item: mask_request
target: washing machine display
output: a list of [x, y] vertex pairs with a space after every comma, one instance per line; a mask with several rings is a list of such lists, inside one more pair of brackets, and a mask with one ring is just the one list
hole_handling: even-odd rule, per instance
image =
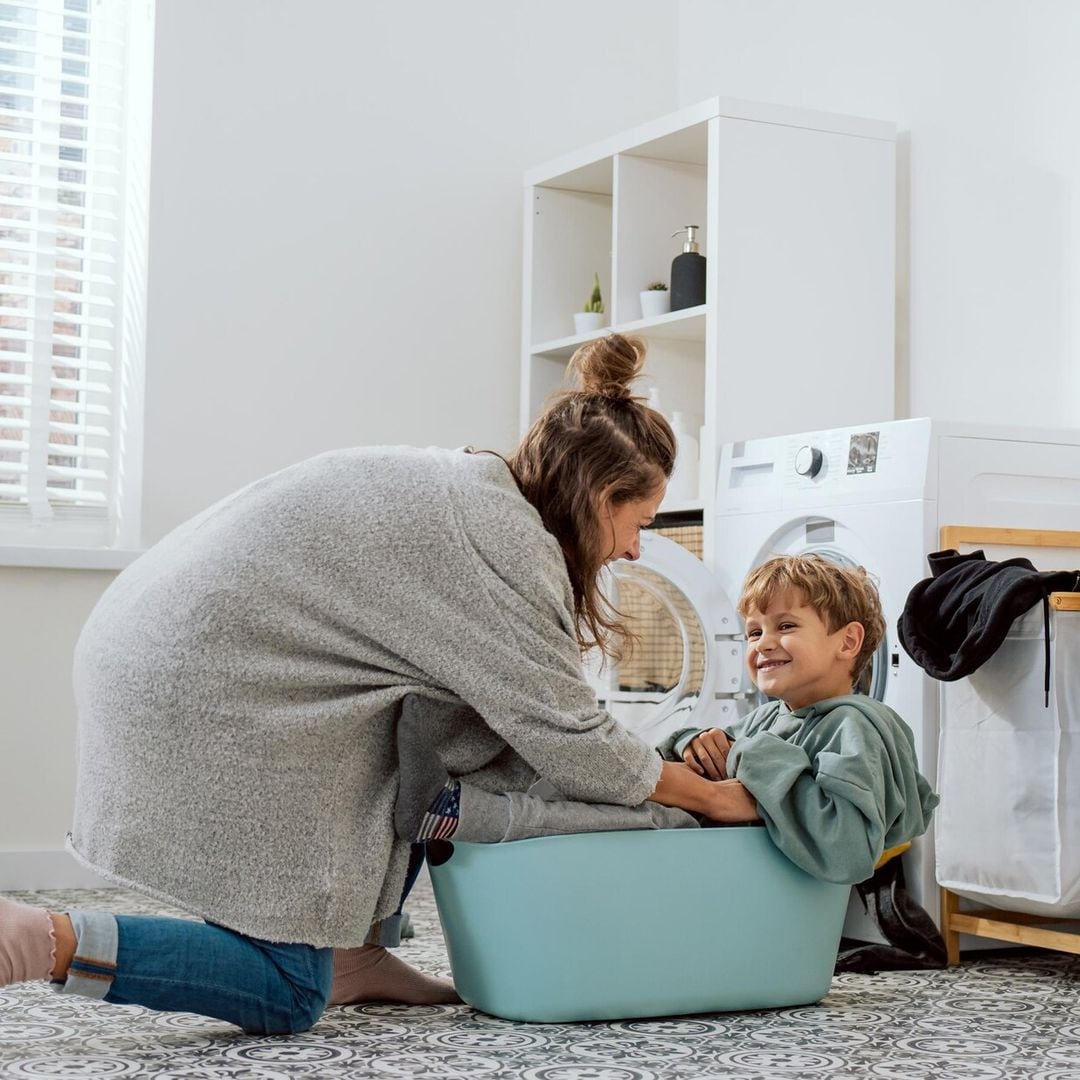
[[868, 431], [854, 433], [850, 436], [847, 469], [848, 475], [853, 475], [876, 472], [880, 431]]

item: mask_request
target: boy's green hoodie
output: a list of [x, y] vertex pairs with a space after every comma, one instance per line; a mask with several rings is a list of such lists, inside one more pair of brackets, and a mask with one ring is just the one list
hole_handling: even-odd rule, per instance
[[[918, 770], [912, 730], [890, 707], [862, 694], [830, 698], [793, 711], [780, 701], [767, 702], [724, 730], [734, 741], [727, 760], [728, 777], [738, 779], [752, 795], [773, 841], [794, 863], [817, 878], [836, 883], [857, 883], [870, 877], [883, 851], [923, 834], [939, 800]], [[657, 748], [666, 760], [681, 761], [683, 748], [705, 728], [678, 730]]]

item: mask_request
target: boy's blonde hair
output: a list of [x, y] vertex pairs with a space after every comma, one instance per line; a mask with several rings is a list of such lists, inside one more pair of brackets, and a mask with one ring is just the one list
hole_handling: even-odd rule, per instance
[[807, 606], [813, 608], [832, 633], [851, 622], [860, 622], [864, 629], [863, 645], [853, 665], [852, 682], [856, 682], [870, 663], [885, 634], [885, 621], [878, 591], [863, 567], [845, 568], [817, 554], [775, 557], [758, 567], [748, 576], [738, 606], [738, 613], [745, 619], [751, 610], [765, 612], [775, 597], [789, 591], [801, 592]]

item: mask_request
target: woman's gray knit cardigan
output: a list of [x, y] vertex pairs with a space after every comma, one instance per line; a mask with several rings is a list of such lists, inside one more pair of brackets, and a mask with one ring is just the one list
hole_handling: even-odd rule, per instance
[[661, 759], [600, 709], [583, 675], [573, 624], [571, 591], [560, 549], [499, 458], [438, 449], [364, 448], [326, 453], [251, 484], [175, 530], [118, 576], [90, 616], [76, 648], [74, 677], [78, 712], [78, 786], [70, 850], [97, 873], [242, 933], [274, 941], [341, 947], [362, 944], [371, 922], [397, 908], [409, 846], [394, 838], [393, 808], [399, 780], [394, 730], [403, 696], [412, 692], [455, 703], [431, 738], [449, 770], [491, 791], [524, 789], [541, 774], [569, 798], [633, 805], [645, 799], [658, 781]]

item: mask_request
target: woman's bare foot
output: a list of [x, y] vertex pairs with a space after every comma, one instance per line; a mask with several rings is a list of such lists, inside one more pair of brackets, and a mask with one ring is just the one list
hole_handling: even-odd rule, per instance
[[46, 980], [52, 976], [57, 957], [57, 940], [54, 934], [53, 921], [48, 912], [41, 908], [16, 902], [0, 896], [0, 987], [19, 982]]
[[399, 959], [382, 946], [365, 945], [358, 948], [334, 950], [334, 975], [332, 989], [328, 1004], [335, 1005], [374, 1001], [390, 1001], [408, 1004], [455, 1004], [462, 1003], [451, 982], [426, 975]]

